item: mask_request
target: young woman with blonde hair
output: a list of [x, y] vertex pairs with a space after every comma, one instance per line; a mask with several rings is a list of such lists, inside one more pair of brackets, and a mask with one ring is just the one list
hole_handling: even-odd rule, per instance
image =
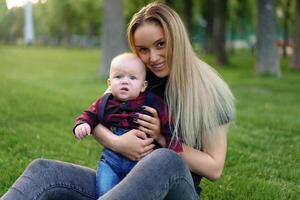
[[[166, 5], [155, 3], [150, 3], [134, 15], [128, 26], [128, 38], [132, 51], [138, 55], [148, 68], [148, 88], [158, 95], [164, 97], [169, 107], [174, 125], [173, 138], [180, 138], [183, 142], [183, 152], [179, 155], [165, 148], [153, 151], [154, 146], [152, 143], [154, 139], [165, 145], [165, 139], [160, 133], [160, 123], [155, 108], [145, 107], [151, 116], [138, 113], [139, 130], [132, 130], [121, 136], [116, 136], [103, 126], [99, 124], [94, 131], [94, 137], [103, 145], [133, 160], [140, 160], [130, 173], [117, 185], [100, 199], [108, 200], [125, 199], [136, 200], [165, 199], [180, 200], [199, 199], [200, 191], [199, 182], [203, 176], [211, 180], [217, 180], [221, 175], [225, 160], [227, 148], [227, 135], [228, 127], [234, 116], [234, 98], [226, 83], [222, 80], [212, 68], [198, 58], [193, 50], [185, 28], [178, 14]], [[37, 160], [31, 163], [9, 192], [2, 199], [94, 199], [95, 182], [95, 172], [79, 166], [50, 160]], [[57, 172], [61, 176], [52, 176]], [[23, 186], [28, 181], [27, 187]]]

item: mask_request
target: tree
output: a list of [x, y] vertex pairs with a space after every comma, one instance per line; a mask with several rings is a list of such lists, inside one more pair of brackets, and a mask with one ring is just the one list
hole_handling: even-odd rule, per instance
[[257, 0], [258, 11], [257, 24], [257, 31], [256, 36], [257, 34], [256, 55], [256, 69], [259, 74], [265, 74], [274, 75], [278, 77], [281, 75], [277, 53], [276, 36], [275, 10], [275, 0]]
[[203, 7], [204, 7], [203, 11], [204, 13], [204, 17], [206, 21], [205, 33], [204, 48], [205, 52], [208, 53], [213, 53], [213, 43], [212, 45], [213, 37], [214, 17], [214, 1], [212, 0], [205, 0]]
[[227, 57], [225, 45], [226, 39], [226, 26], [227, 6], [227, 0], [218, 0], [216, 3], [216, 10], [214, 18], [213, 37], [213, 41], [214, 51], [217, 57], [217, 62], [222, 65], [226, 64], [227, 62]]
[[37, 41], [46, 44], [56, 44], [75, 45], [76, 41], [74, 39], [80, 37], [84, 38], [80, 43], [80, 45], [88, 45], [93, 39], [95, 45], [99, 44], [101, 27], [102, 23], [101, 3], [99, 1], [83, 0], [78, 1], [74, 2], [74, 0], [52, 0], [45, 3], [41, 3], [33, 4], [33, 14], [35, 25], [35, 30], [37, 38]]
[[[9, 10], [7, 10], [5, 4], [1, 7], [0, 8], [3, 12], [3, 14], [0, 18], [3, 17], [1, 21], [0, 28], [0, 41], [3, 42], [8, 43], [15, 42], [18, 38], [22, 38], [23, 36], [24, 13], [24, 10], [21, 8], [13, 8]], [[2, 6], [1, 3], [0, 6]]]
[[228, 31], [230, 28], [230, 39], [233, 40], [242, 40], [247, 41], [250, 47], [252, 47], [252, 42], [250, 36], [254, 29], [255, 25], [256, 16], [255, 15], [256, 7], [256, 3], [252, 0], [232, 0], [228, 2], [228, 7], [229, 9], [227, 21], [228, 21]]
[[294, 40], [294, 47], [293, 60], [292, 69], [296, 69], [299, 70], [300, 68], [300, 36], [299, 38], [300, 32], [300, 0], [297, 0], [296, 5], [296, 18], [295, 23]]
[[108, 75], [110, 63], [113, 57], [125, 51], [126, 47], [125, 32], [125, 21], [123, 11], [123, 5], [122, 0], [103, 0], [103, 28], [101, 44], [102, 44], [102, 56], [100, 70], [100, 75]]
[[185, 20], [186, 26], [190, 37], [192, 36], [193, 32], [193, 26], [192, 21], [193, 17], [192, 8], [192, 0], [186, 0], [184, 1], [184, 5], [185, 9], [184, 7]]
[[284, 11], [283, 18], [284, 16], [283, 27], [283, 48], [282, 46], [283, 50], [283, 57], [287, 57], [287, 51], [286, 51], [289, 44], [289, 31], [288, 33], [289, 29], [288, 24], [289, 23], [290, 15], [289, 9], [291, 4], [291, 1], [290, 0], [286, 0], [285, 3], [283, 13]]

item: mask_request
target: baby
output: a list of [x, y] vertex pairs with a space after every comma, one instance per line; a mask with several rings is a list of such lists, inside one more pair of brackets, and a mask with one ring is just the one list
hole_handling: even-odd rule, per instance
[[[178, 141], [171, 140], [172, 136], [171, 124], [169, 121], [169, 116], [167, 107], [165, 103], [161, 98], [150, 91], [146, 91], [147, 86], [146, 75], [146, 69], [142, 61], [135, 55], [131, 53], [124, 53], [114, 58], [111, 63], [109, 79], [107, 81], [110, 92], [105, 94], [97, 100], [80, 116], [76, 119], [75, 126], [73, 130], [76, 138], [81, 139], [90, 134], [97, 124], [100, 123], [107, 127], [116, 135], [121, 135], [132, 129], [138, 129], [139, 125], [135, 123], [137, 114], [135, 113], [151, 114], [143, 109], [143, 106], [150, 106], [157, 110], [161, 125], [161, 133], [166, 139], [166, 147], [178, 152], [182, 151], [181, 143]], [[137, 163], [110, 149], [105, 147], [102, 153], [98, 166], [96, 178], [96, 189], [97, 197], [101, 196], [121, 181]], [[153, 141], [157, 148], [163, 147], [157, 141]]]

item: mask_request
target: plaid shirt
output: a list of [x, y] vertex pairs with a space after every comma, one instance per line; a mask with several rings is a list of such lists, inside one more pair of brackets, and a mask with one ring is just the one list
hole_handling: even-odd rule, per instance
[[[135, 113], [151, 114], [141, 108], [146, 105], [147, 99], [146, 93], [142, 93], [140, 96], [135, 99], [124, 102], [120, 101], [116, 99], [111, 95], [107, 102], [105, 109], [103, 118], [103, 122], [100, 122], [99, 113], [99, 106], [103, 100], [102, 96], [95, 101], [95, 102], [76, 119], [75, 124], [74, 131], [77, 126], [83, 123], [88, 123], [92, 130], [96, 127], [99, 122], [109, 128], [113, 127], [117, 127], [130, 130], [133, 129], [138, 129], [139, 124], [134, 122], [135, 117]], [[161, 134], [166, 138], [166, 146], [176, 152], [182, 152], [182, 145], [181, 141], [177, 140], [171, 140], [172, 134], [172, 128], [169, 126], [173, 124], [169, 122], [169, 113], [166, 105], [164, 101], [158, 96], [151, 93], [153, 95], [151, 101], [151, 105], [147, 105], [157, 109], [159, 120], [160, 118]]]

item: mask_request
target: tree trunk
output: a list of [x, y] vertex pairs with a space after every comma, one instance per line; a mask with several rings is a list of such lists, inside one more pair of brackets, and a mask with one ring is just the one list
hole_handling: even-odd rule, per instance
[[276, 0], [257, 0], [258, 11], [257, 24], [257, 31], [256, 36], [257, 34], [256, 55], [256, 70], [258, 74], [265, 74], [274, 75], [278, 77], [281, 75], [278, 58], [277, 52], [276, 37], [276, 29], [274, 5]]
[[217, 9], [215, 13], [215, 18], [213, 31], [214, 41], [213, 40], [214, 47], [214, 51], [217, 57], [217, 62], [222, 65], [225, 65], [227, 62], [227, 57], [225, 45], [226, 39], [226, 26], [227, 6], [227, 0], [218, 0], [216, 6], [217, 4]]
[[190, 38], [192, 38], [193, 31], [192, 22], [193, 15], [192, 10], [192, 0], [185, 0], [184, 2], [185, 10], [184, 8], [185, 18], [186, 25]]
[[205, 3], [204, 10], [205, 8], [205, 14], [204, 16], [207, 23], [205, 30], [204, 51], [205, 50], [206, 53], [213, 53], [213, 45], [212, 43], [213, 39], [213, 35], [214, 17], [214, 0], [206, 0]]
[[283, 50], [282, 55], [285, 59], [287, 56], [287, 48], [289, 44], [289, 35], [288, 30], [289, 16], [290, 0], [286, 0], [286, 2], [284, 10], [284, 16], [283, 33], [283, 48], [282, 46]]
[[100, 75], [105, 76], [109, 75], [109, 69], [112, 58], [126, 50], [126, 45], [125, 20], [123, 12], [123, 4], [122, 0], [103, 0], [103, 28], [101, 42], [102, 52], [102, 56], [100, 70]]
[[294, 36], [294, 43], [293, 60], [292, 69], [299, 70], [300, 68], [300, 35], [300, 0], [297, 0], [296, 11], [295, 29]]

